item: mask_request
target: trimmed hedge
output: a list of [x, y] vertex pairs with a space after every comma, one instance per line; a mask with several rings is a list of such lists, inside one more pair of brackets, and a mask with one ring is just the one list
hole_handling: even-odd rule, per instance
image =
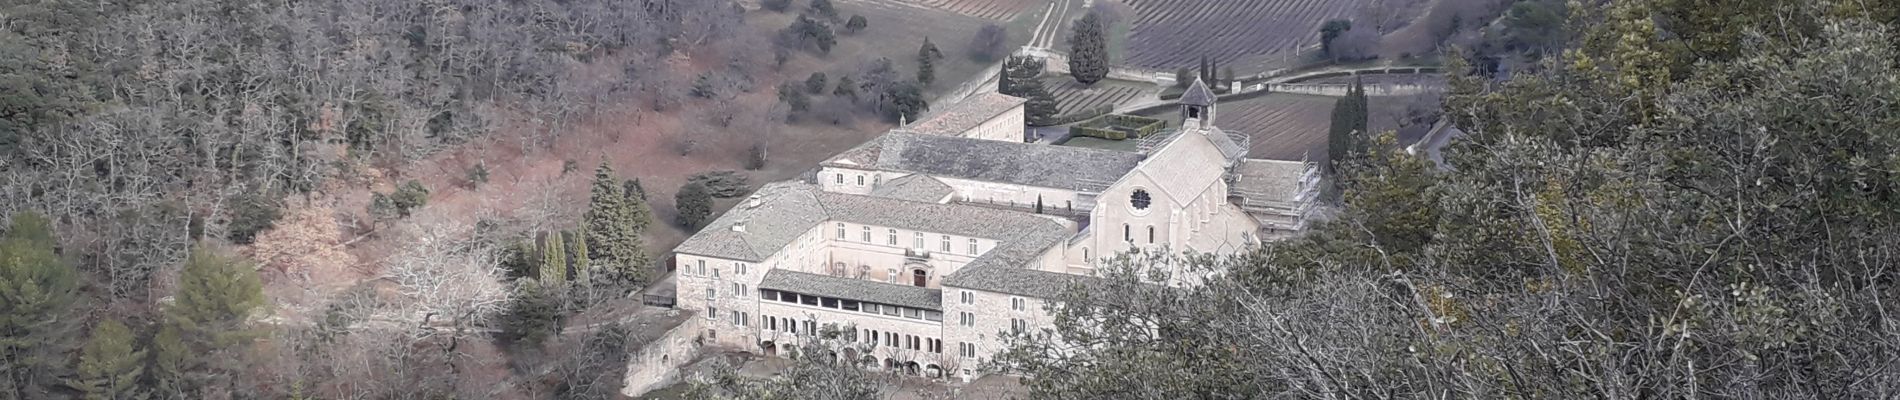
[[1113, 105], [1103, 105], [1064, 115], [1050, 118], [1050, 120], [1043, 124], [1030, 123], [1026, 125], [1037, 127], [1065, 125], [1098, 117], [1113, 112]]
[[1125, 140], [1132, 136], [1138, 138], [1154, 134], [1165, 128], [1168, 123], [1164, 120], [1154, 118], [1117, 114], [1110, 114], [1070, 127], [1070, 136], [1080, 136], [1093, 137], [1111, 140]]

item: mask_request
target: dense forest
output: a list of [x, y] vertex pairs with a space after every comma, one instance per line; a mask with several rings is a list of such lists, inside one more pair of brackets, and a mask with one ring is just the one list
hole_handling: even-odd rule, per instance
[[[99, 1], [0, 1], [0, 209], [10, 222], [0, 256], [0, 398], [271, 398], [330, 397], [405, 398], [449, 396], [487, 398], [502, 393], [566, 393], [571, 397], [611, 397], [619, 388], [611, 379], [542, 379], [514, 387], [467, 353], [484, 319], [502, 311], [509, 289], [500, 278], [507, 240], [479, 241], [474, 220], [456, 227], [384, 223], [406, 217], [427, 200], [429, 189], [399, 174], [414, 161], [505, 130], [526, 149], [543, 146], [609, 101], [650, 100], [649, 110], [676, 108], [691, 91], [693, 72], [727, 92], [748, 84], [741, 79], [773, 67], [770, 38], [743, 29], [743, 10], [733, 2], [695, 1]], [[402, 247], [375, 273], [376, 283], [331, 299], [310, 299], [303, 309], [280, 308], [259, 288], [260, 275], [275, 274], [294, 282], [323, 272], [268, 267], [308, 263], [353, 267], [338, 250], [337, 216], [365, 215], [347, 229], [385, 233]], [[562, 341], [572, 353], [591, 348], [601, 359], [525, 356], [512, 359], [530, 376], [603, 376], [621, 352], [597, 347], [625, 342], [626, 331], [608, 328]], [[396, 187], [378, 192], [366, 212], [286, 204], [342, 191], [338, 186]], [[603, 218], [646, 217], [609, 201]], [[607, 245], [593, 259], [641, 258]], [[626, 232], [609, 232], [593, 242], [626, 243]], [[687, 73], [681, 66], [689, 58], [714, 65]], [[487, 179], [486, 169], [470, 170], [471, 185]], [[369, 316], [400, 318], [366, 326]]]
[[[1900, 7], [1891, 2], [1748, 0], [1713, 7], [1699, 1], [1639, 0], [1595, 4], [1571, 1], [1563, 12], [1562, 51], [1545, 52], [1537, 69], [1497, 81], [1454, 52], [1444, 110], [1467, 134], [1448, 149], [1445, 168], [1400, 150], [1389, 136], [1369, 138], [1339, 166], [1339, 204], [1332, 219], [1301, 237], [1228, 258], [1149, 253], [1121, 255], [1095, 285], [1074, 288], [1054, 307], [1055, 329], [1013, 338], [1013, 349], [988, 367], [1022, 374], [1033, 398], [1888, 398], [1900, 395], [1900, 318], [1886, 308], [1900, 300], [1894, 272], [1900, 268], [1900, 82]], [[862, 374], [804, 359], [795, 379], [735, 384], [730, 376], [705, 380], [697, 393], [707, 398], [874, 398]], [[1191, 288], [1164, 287], [1163, 262], [1225, 277]]]

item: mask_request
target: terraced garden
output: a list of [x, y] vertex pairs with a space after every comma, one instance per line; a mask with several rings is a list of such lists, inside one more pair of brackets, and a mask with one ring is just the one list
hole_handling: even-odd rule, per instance
[[1201, 55], [1221, 60], [1223, 66], [1232, 66], [1237, 73], [1248, 74], [1265, 70], [1270, 60], [1278, 60], [1282, 53], [1293, 53], [1304, 47], [1317, 46], [1319, 26], [1326, 20], [1347, 17], [1358, 8], [1363, 0], [1121, 0], [1135, 10], [1134, 26], [1131, 31], [1124, 63], [1133, 66], [1168, 70], [1196, 65]]
[[1091, 87], [1078, 84], [1067, 75], [1053, 75], [1040, 78], [1043, 85], [1056, 98], [1059, 110], [1058, 115], [1067, 115], [1104, 106], [1112, 107], [1130, 102], [1154, 89], [1153, 85], [1143, 82], [1112, 80], [1104, 80]]
[[882, 3], [917, 7], [947, 11], [966, 16], [998, 21], [1008, 20], [1033, 6], [1043, 6], [1047, 5], [1047, 0], [843, 0], [838, 3]]

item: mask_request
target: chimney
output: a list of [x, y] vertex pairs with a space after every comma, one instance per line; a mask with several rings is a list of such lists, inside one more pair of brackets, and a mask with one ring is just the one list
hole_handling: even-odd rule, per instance
[[740, 222], [741, 223], [736, 223], [729, 228], [734, 232], [738, 232], [742, 233], [746, 231], [744, 223]]
[[762, 204], [762, 200], [758, 194], [753, 194], [748, 198], [746, 208], [749, 209], [758, 207]]

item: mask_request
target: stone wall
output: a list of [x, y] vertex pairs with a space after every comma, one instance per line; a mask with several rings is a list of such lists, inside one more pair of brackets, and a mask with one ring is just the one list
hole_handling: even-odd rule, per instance
[[702, 318], [692, 317], [665, 333], [658, 339], [645, 345], [628, 359], [627, 372], [622, 391], [624, 395], [636, 398], [646, 393], [677, 382], [681, 368], [698, 357], [701, 346], [697, 340], [699, 332], [703, 329]]

